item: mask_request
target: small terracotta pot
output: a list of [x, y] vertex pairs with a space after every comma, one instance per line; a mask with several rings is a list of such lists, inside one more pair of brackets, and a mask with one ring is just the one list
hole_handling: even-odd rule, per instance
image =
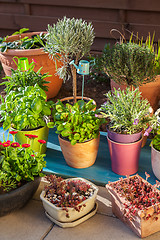
[[98, 138], [87, 141], [83, 143], [77, 143], [74, 145], [70, 145], [72, 144], [68, 141], [61, 138], [60, 135], [58, 137], [61, 149], [66, 162], [68, 165], [74, 168], [86, 168], [92, 166], [95, 162], [97, 155], [99, 146], [100, 136], [99, 134]]
[[113, 131], [110, 131], [108, 128], [107, 130], [109, 139], [116, 142], [121, 143], [132, 143], [138, 141], [140, 138], [141, 140], [142, 135], [142, 131], [134, 134], [123, 134], [117, 133]]
[[131, 175], [137, 172], [138, 170], [139, 159], [140, 153], [141, 148], [142, 138], [138, 141], [133, 143], [126, 143], [128, 144], [122, 143], [118, 143], [111, 140], [107, 137], [110, 154], [111, 160], [112, 171], [120, 175]]
[[151, 147], [151, 159], [152, 169], [155, 176], [160, 180], [160, 151], [156, 150], [153, 146], [152, 144]]
[[[0, 52], [0, 60], [2, 64], [3, 69], [6, 75], [9, 76], [11, 75], [11, 71], [12, 67], [16, 71], [17, 67], [13, 60], [13, 57], [16, 56], [19, 58], [22, 57], [27, 57], [29, 61], [29, 63], [31, 63], [33, 59], [37, 62], [35, 65], [34, 71], [38, 71], [40, 69], [39, 68], [43, 67], [41, 71], [42, 74], [47, 73], [53, 76], [46, 78], [46, 80], [51, 82], [47, 84], [48, 88], [48, 91], [46, 92], [47, 96], [48, 99], [56, 96], [58, 93], [62, 85], [63, 80], [59, 78], [56, 74], [56, 69], [55, 62], [50, 58], [49, 57], [48, 53], [45, 53], [42, 48], [40, 49], [26, 49], [22, 50], [16, 49], [9, 49], [5, 52], [4, 53]], [[12, 41], [20, 39], [20, 35], [16, 35], [12, 36], [8, 36], [7, 41]], [[33, 35], [37, 35], [41, 32], [30, 32], [32, 33], [27, 33], [21, 34], [22, 38], [26, 36], [30, 37]], [[61, 64], [57, 60], [57, 66], [58, 68]]]

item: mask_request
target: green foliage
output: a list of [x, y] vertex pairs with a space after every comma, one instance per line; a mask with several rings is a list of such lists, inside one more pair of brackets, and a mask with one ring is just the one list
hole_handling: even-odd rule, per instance
[[3, 150], [1, 151], [0, 164], [0, 187], [3, 191], [7, 192], [18, 187], [27, 182], [34, 180], [34, 177], [39, 176], [45, 176], [42, 174], [42, 170], [46, 165], [46, 161], [45, 163], [44, 158], [45, 154], [35, 153], [30, 147], [28, 148], [24, 148], [20, 145], [19, 147], [15, 148], [11, 147], [12, 142], [10, 142], [10, 146], [6, 147], [3, 147]]
[[155, 127], [157, 123], [157, 119], [154, 114], [153, 116], [150, 115], [151, 111], [151, 107], [147, 99], [143, 99], [140, 92], [138, 88], [130, 90], [130, 88], [126, 88], [126, 90], [124, 91], [114, 89], [114, 91], [112, 95], [110, 90], [105, 96], [107, 97], [107, 102], [104, 103], [101, 107], [102, 114], [110, 120], [109, 128], [114, 131], [120, 133], [126, 134], [130, 134], [139, 132], [143, 129], [146, 129], [150, 123], [150, 126]]
[[0, 51], [2, 52], [6, 52], [8, 48], [9, 49], [33, 49], [42, 48], [45, 43], [45, 34], [43, 33], [38, 34], [40, 35], [32, 35], [31, 38], [30, 38], [26, 36], [23, 38], [22, 38], [21, 34], [29, 30], [30, 29], [24, 28], [16, 32], [11, 35], [20, 35], [20, 39], [13, 41], [11, 41], [11, 42], [7, 40], [8, 36], [4, 37], [5, 38], [0, 38]]
[[106, 45], [103, 54], [103, 65], [106, 71], [110, 78], [116, 82], [121, 84], [132, 85], [136, 87], [137, 87], [148, 82], [150, 82], [154, 80], [156, 75], [155, 56], [155, 55], [148, 47], [143, 45], [141, 47], [139, 44], [129, 42], [129, 43], [116, 44], [111, 49], [109, 45]]
[[89, 74], [91, 78], [92, 79], [98, 82], [104, 82], [109, 81], [109, 79], [105, 71], [104, 72], [103, 61], [103, 57], [100, 55], [95, 55], [97, 56], [93, 56], [88, 59], [91, 61], [91, 65], [90, 74]]
[[138, 37], [138, 34], [135, 40], [133, 40], [133, 34], [131, 35], [130, 40], [131, 43], [136, 43], [140, 45], [141, 46], [145, 45], [146, 46], [149, 48], [152, 53], [154, 53], [155, 57], [154, 61], [155, 63], [155, 67], [156, 75], [159, 75], [160, 73], [160, 41], [159, 39], [157, 43], [154, 43], [155, 33], [154, 31], [152, 38], [149, 32], [149, 34], [146, 39], [145, 43], [143, 43], [143, 36], [140, 40]]
[[156, 135], [155, 136], [152, 140], [152, 144], [153, 146], [156, 150], [160, 151], [160, 126], [159, 128]]
[[4, 80], [6, 79], [9, 81], [2, 82], [0, 85], [6, 85], [5, 92], [8, 94], [11, 90], [18, 91], [19, 86], [20, 87], [33, 86], [36, 84], [38, 84], [40, 88], [41, 88], [45, 91], [49, 90], [48, 89], [48, 86], [44, 85], [50, 82], [44, 80], [48, 77], [52, 75], [48, 75], [48, 73], [41, 74], [42, 66], [36, 73], [34, 70], [35, 65], [32, 63], [31, 62], [29, 69], [25, 71], [23, 71], [17, 68], [16, 70], [11, 69], [12, 73], [11, 76], [7, 76], [3, 78]]
[[92, 100], [87, 103], [86, 103], [82, 100], [78, 100], [73, 106], [69, 104], [64, 105], [61, 101], [58, 101], [54, 106], [53, 111], [54, 125], [55, 125], [57, 129], [56, 133], [61, 135], [61, 136], [66, 138], [70, 141], [72, 145], [76, 144], [77, 142], [81, 143], [89, 140], [95, 138], [97, 138], [99, 134], [99, 127], [104, 121], [104, 119], [100, 119], [95, 115], [100, 111], [92, 111], [95, 107], [95, 105], [93, 105]]
[[71, 74], [68, 68], [70, 69], [70, 67], [69, 63], [74, 59], [76, 63], [77, 64], [80, 59], [85, 55], [89, 53], [91, 45], [93, 44], [94, 36], [94, 31], [91, 23], [86, 22], [81, 19], [77, 19], [73, 18], [72, 19], [64, 17], [64, 18], [60, 20], [55, 24], [53, 26], [49, 25], [48, 26], [48, 32], [46, 35], [46, 44], [44, 48], [44, 50], [50, 54], [54, 60], [58, 59], [59, 60], [64, 64], [59, 68], [57, 70], [58, 75], [64, 80], [71, 76], [69, 75]]
[[45, 126], [46, 124], [45, 117], [50, 115], [51, 113], [50, 107], [51, 107], [52, 102], [47, 102], [46, 99], [46, 94], [37, 84], [34, 86], [26, 86], [25, 88], [21, 87], [18, 88], [18, 92], [13, 90], [9, 92], [6, 96], [4, 101], [2, 97], [1, 97], [0, 114], [1, 115], [0, 122], [3, 122], [3, 126], [4, 130], [5, 130], [9, 129], [12, 125], [12, 127], [18, 130], [27, 129], [32, 129], [36, 128], [40, 126]]

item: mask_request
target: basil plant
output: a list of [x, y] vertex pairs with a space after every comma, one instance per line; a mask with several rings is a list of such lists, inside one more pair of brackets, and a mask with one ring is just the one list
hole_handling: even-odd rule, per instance
[[98, 137], [99, 133], [99, 129], [100, 125], [106, 120], [100, 118], [99, 119], [97, 114], [100, 112], [97, 110], [94, 111], [95, 105], [94, 105], [92, 100], [86, 103], [82, 100], [78, 100], [72, 107], [72, 105], [68, 103], [65, 105], [60, 101], [57, 102], [53, 107], [53, 116], [54, 122], [52, 122], [48, 123], [49, 127], [54, 126], [56, 126], [57, 130], [56, 133], [61, 135], [61, 137], [66, 139], [70, 141], [72, 145], [75, 145], [78, 141], [78, 143], [82, 143], [84, 142]]
[[22, 87], [18, 88], [18, 91], [11, 91], [6, 95], [5, 100], [1, 97], [0, 113], [1, 117], [0, 118], [0, 122], [3, 122], [3, 129], [6, 130], [12, 127], [18, 130], [27, 129], [34, 129], [46, 125], [46, 117], [50, 115], [51, 115], [51, 107], [52, 103], [51, 101], [47, 102], [46, 99], [46, 94], [37, 84], [34, 86], [28, 86], [24, 88]]

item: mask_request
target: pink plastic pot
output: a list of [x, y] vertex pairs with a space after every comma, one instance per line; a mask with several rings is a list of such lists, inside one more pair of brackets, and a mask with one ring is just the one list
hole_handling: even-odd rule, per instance
[[118, 143], [111, 140], [107, 137], [109, 148], [111, 160], [112, 171], [120, 175], [130, 175], [134, 174], [138, 171], [139, 159], [142, 141], [142, 138], [138, 141], [137, 142], [124, 144], [125, 143]]

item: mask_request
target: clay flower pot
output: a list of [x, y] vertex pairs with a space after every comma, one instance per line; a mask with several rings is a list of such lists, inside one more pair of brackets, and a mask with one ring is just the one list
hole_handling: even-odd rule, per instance
[[[31, 63], [33, 59], [34, 59], [36, 63], [35, 66], [34, 71], [38, 71], [42, 66], [41, 74], [48, 73], [53, 76], [47, 78], [46, 80], [51, 82], [47, 84], [48, 86], [48, 91], [46, 92], [48, 100], [50, 98], [51, 98], [55, 97], [58, 93], [62, 85], [63, 80], [59, 78], [56, 74], [56, 69], [55, 62], [50, 58], [49, 57], [48, 53], [46, 53], [41, 49], [26, 49], [22, 50], [16, 49], [9, 49], [5, 52], [0, 52], [0, 60], [2, 64], [2, 66], [6, 75], [10, 76], [11, 75], [11, 71], [12, 67], [16, 71], [17, 67], [13, 60], [13, 57], [16, 56], [19, 58], [23, 57], [27, 57], [29, 61], [29, 65]], [[20, 39], [20, 35], [16, 35], [12, 36], [8, 36], [7, 41], [12, 41]], [[32, 32], [30, 33], [25, 33], [21, 34], [22, 38], [26, 36], [30, 37], [33, 35], [37, 35], [41, 32]], [[58, 66], [59, 68], [60, 64], [57, 60], [57, 68]]]
[[110, 155], [111, 159], [111, 163], [112, 171], [120, 175], [131, 175], [137, 172], [138, 171], [139, 159], [141, 149], [142, 137], [139, 141], [131, 143], [119, 143], [111, 140], [109, 139], [111, 138], [107, 137]]
[[68, 165], [74, 168], [86, 168], [92, 166], [95, 162], [97, 155], [99, 146], [100, 136], [99, 134], [98, 138], [87, 141], [83, 143], [77, 143], [74, 145], [70, 145], [72, 144], [68, 141], [60, 137], [60, 134], [58, 137], [61, 149], [66, 162]]
[[36, 191], [40, 183], [40, 177], [36, 177], [34, 181], [29, 182], [14, 190], [8, 193], [0, 194], [0, 216], [4, 216], [5, 215], [21, 208], [31, 199], [33, 195]]
[[[69, 103], [72, 105], [73, 103], [73, 97], [66, 97], [59, 100], [62, 102], [64, 103], [62, 104]], [[83, 100], [86, 102], [90, 102], [88, 101], [93, 100], [93, 104], [96, 105], [96, 102], [92, 99], [88, 97], [83, 97]], [[82, 100], [82, 96], [78, 96], [76, 97], [77, 101], [80, 100]], [[92, 110], [96, 110], [96, 106], [95, 109]]]
[[151, 159], [152, 169], [155, 176], [160, 180], [160, 151], [156, 150], [153, 146], [152, 144], [151, 147]]
[[113, 214], [126, 224], [141, 238], [146, 237], [160, 230], [160, 191], [138, 175], [137, 175], [126, 178], [118, 180], [118, 181], [107, 184], [106, 187], [111, 196], [112, 206], [112, 210]]
[[67, 207], [67, 213], [69, 217], [66, 216], [66, 212], [62, 207], [58, 207], [53, 204], [47, 200], [44, 196], [45, 196], [45, 191], [42, 191], [40, 197], [43, 203], [44, 208], [48, 215], [52, 217], [54, 219], [60, 222], [65, 222], [63, 223], [72, 222], [78, 219], [79, 219], [90, 212], [94, 207], [95, 204], [98, 191], [98, 187], [89, 181], [82, 178], [69, 178], [64, 181], [76, 180], [80, 180], [90, 185], [93, 190], [94, 188], [94, 193], [90, 197], [83, 201], [79, 204], [76, 206], [82, 206], [80, 209], [80, 211], [76, 211], [75, 208], [71, 207]]

